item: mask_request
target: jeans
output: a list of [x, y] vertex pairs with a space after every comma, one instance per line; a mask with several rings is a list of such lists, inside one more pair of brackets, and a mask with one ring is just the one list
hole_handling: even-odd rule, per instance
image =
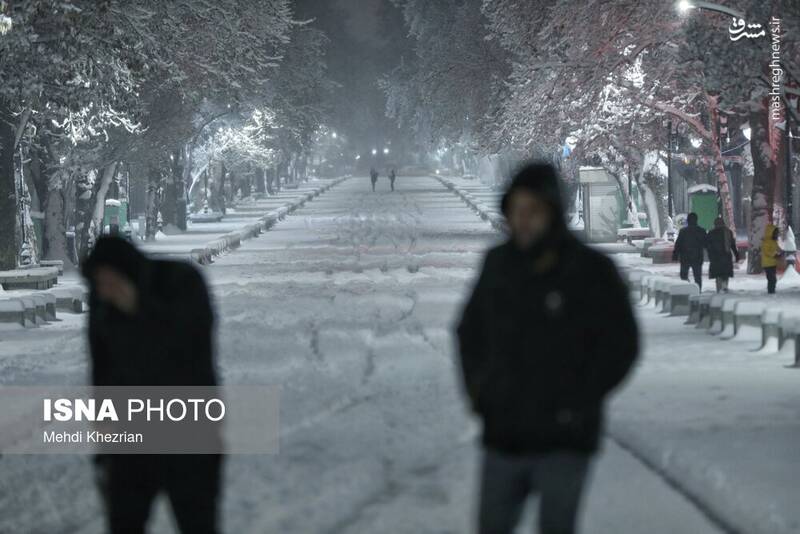
[[681, 262], [680, 267], [680, 278], [683, 280], [688, 280], [688, 274], [691, 267], [695, 283], [702, 289], [702, 268], [703, 264], [702, 261], [698, 263], [687, 263]]
[[767, 279], [768, 291], [769, 294], [774, 294], [776, 291], [777, 278], [776, 273], [776, 267], [765, 267], [764, 270]]
[[528, 497], [534, 495], [540, 496], [539, 515], [539, 534], [575, 534], [579, 505], [591, 458], [588, 454], [561, 452], [540, 455], [510, 456], [495, 451], [487, 450], [483, 459], [479, 514], [479, 534], [511, 534], [519, 521]]

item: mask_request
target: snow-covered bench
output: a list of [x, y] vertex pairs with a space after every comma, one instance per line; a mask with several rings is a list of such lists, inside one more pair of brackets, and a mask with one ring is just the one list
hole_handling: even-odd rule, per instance
[[669, 242], [663, 242], [652, 245], [647, 252], [654, 264], [665, 264], [672, 263], [672, 256], [674, 249], [674, 244]]
[[735, 303], [733, 314], [733, 335], [731, 336], [740, 340], [747, 339], [757, 339], [761, 336], [762, 330], [762, 318], [768, 306], [766, 302], [760, 301], [739, 301]]
[[699, 289], [697, 285], [685, 281], [680, 283], [674, 283], [669, 286], [668, 291], [665, 296], [665, 300], [662, 311], [672, 316], [685, 316], [689, 314], [690, 306], [689, 297], [699, 294]]
[[57, 310], [72, 313], [84, 313], [88, 308], [88, 292], [84, 289], [80, 287], [65, 287], [61, 288], [54, 288], [48, 292], [55, 298], [55, 306]]
[[22, 327], [26, 325], [26, 312], [24, 303], [20, 299], [0, 298], [0, 324], [12, 324]]
[[5, 290], [26, 289], [33, 289], [40, 290], [52, 288], [57, 282], [58, 276], [58, 268], [54, 267], [34, 267], [4, 271], [0, 271], [0, 284]]
[[638, 240], [645, 239], [651, 237], [651, 232], [649, 228], [624, 228], [617, 231], [617, 241], [625, 241], [632, 245], [633, 240]]
[[708, 306], [712, 296], [708, 294], [697, 294], [695, 295], [690, 295], [689, 300], [689, 312], [687, 320], [685, 324], [690, 325], [697, 325], [700, 323], [704, 316], [708, 314]]

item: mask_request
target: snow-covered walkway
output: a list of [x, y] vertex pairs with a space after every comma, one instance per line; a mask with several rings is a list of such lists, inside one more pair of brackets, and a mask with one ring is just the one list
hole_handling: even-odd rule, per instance
[[[225, 533], [470, 533], [478, 452], [473, 423], [465, 412], [452, 351], [451, 326], [484, 249], [498, 238], [497, 233], [436, 179], [399, 177], [395, 194], [382, 179], [377, 193], [371, 193], [367, 178], [351, 178], [302, 208], [267, 232], [205, 269], [213, 288], [219, 317], [219, 364], [225, 383], [278, 384], [282, 387], [282, 439], [280, 455], [230, 457], [227, 462], [224, 513]], [[100, 533], [103, 527], [88, 457], [3, 457], [0, 461], [0, 532], [51, 533]], [[581, 532], [597, 534], [719, 533], [693, 505], [626, 451], [609, 441], [596, 466]], [[39, 329], [35, 338], [0, 338], [0, 384], [83, 383], [86, 374], [82, 318]], [[644, 327], [655, 329], [641, 370], [614, 406], [632, 429], [671, 431], [655, 408], [653, 421], [643, 420], [641, 393], [671, 361], [657, 346], [674, 340], [645, 316]], [[671, 374], [677, 386], [694, 379], [686, 353]], [[172, 532], [163, 501], [159, 503], [152, 532]], [[659, 394], [671, 403], [674, 391], [665, 385], [652, 389], [650, 405], [657, 404]]]

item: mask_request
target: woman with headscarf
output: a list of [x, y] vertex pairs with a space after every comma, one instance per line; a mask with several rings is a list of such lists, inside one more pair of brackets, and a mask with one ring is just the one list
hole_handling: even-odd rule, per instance
[[736, 244], [736, 240], [732, 231], [726, 227], [723, 219], [719, 217], [714, 220], [714, 228], [709, 233], [707, 237], [707, 249], [710, 263], [709, 272], [709, 278], [716, 280], [716, 292], [727, 292], [729, 279], [733, 277], [733, 258], [738, 262], [740, 258]]

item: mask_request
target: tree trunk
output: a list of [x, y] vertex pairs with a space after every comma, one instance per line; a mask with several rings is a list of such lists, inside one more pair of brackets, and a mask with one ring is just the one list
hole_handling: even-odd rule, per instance
[[766, 225], [772, 222], [774, 199], [774, 183], [776, 163], [772, 156], [772, 149], [769, 136], [770, 124], [766, 103], [752, 109], [750, 115], [751, 140], [750, 145], [754, 170], [753, 185], [751, 196], [751, 213], [749, 235], [748, 273], [752, 274], [761, 272], [761, 243], [763, 239]]
[[87, 256], [91, 247], [91, 225], [93, 220], [94, 208], [94, 196], [93, 189], [96, 179], [97, 171], [92, 170], [87, 173], [80, 176], [76, 182], [75, 213], [75, 237], [77, 244], [78, 259], [81, 261]]
[[104, 217], [105, 203], [110, 187], [116, 176], [118, 165], [115, 161], [104, 168], [101, 180], [95, 185], [94, 202], [93, 225], [94, 230], [98, 233], [102, 233], [103, 219]]
[[710, 130], [712, 138], [712, 147], [714, 158], [714, 167], [718, 177], [718, 189], [723, 208], [723, 213], [726, 225], [736, 234], [736, 228], [732, 197], [728, 177], [725, 168], [720, 143], [719, 131], [717, 127], [719, 122], [719, 114], [718, 97], [714, 96], [708, 96], [707, 99], [711, 121]]
[[43, 255], [45, 259], [65, 261], [65, 266], [72, 266], [72, 255], [68, 252], [67, 247], [65, 216], [65, 206], [64, 191], [61, 189], [53, 189], [48, 193], [45, 205], [45, 217], [44, 232]]
[[163, 201], [161, 207], [162, 220], [164, 227], [173, 227], [177, 228], [177, 207], [178, 199], [177, 184], [182, 180], [183, 174], [182, 168], [183, 164], [182, 159], [182, 150], [178, 149], [172, 151], [170, 161], [170, 167], [164, 179], [163, 192]]
[[152, 164], [147, 166], [147, 180], [145, 215], [146, 224], [145, 239], [148, 241], [155, 241], [158, 230], [158, 216], [160, 209], [161, 185], [161, 176], [160, 169], [155, 165]]
[[18, 248], [17, 241], [17, 201], [14, 170], [14, 150], [15, 130], [10, 122], [11, 114], [0, 104], [0, 270], [16, 269]]

